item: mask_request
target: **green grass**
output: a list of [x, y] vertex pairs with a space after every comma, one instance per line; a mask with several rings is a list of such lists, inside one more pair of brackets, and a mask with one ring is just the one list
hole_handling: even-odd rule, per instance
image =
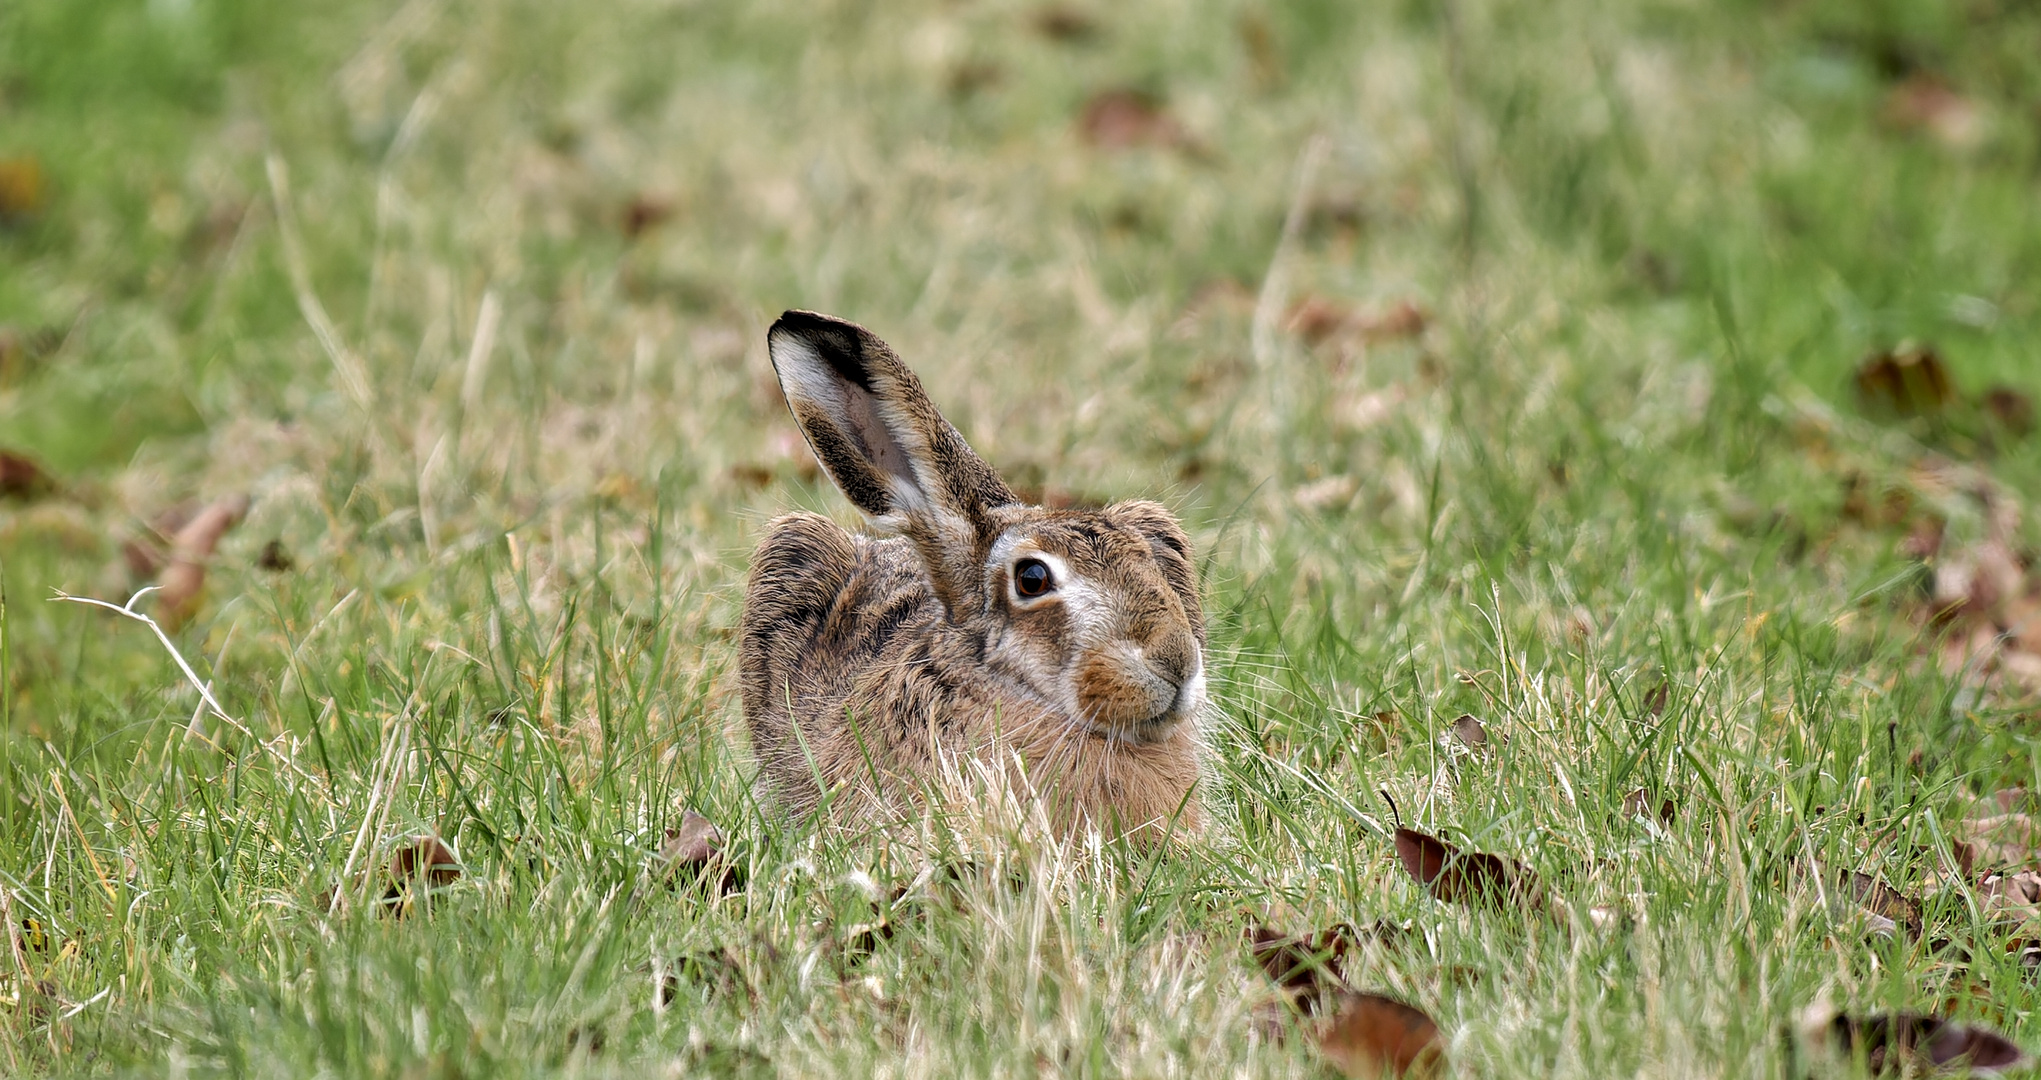
[[[13, 914], [51, 927], [41, 1015], [4, 967], [0, 1070], [27, 1075], [1298, 1075], [1318, 1069], [1306, 1047], [1254, 1042], [1248, 1013], [1271, 994], [1239, 942], [1245, 925], [1408, 924], [1405, 945], [1368, 952], [1357, 977], [1438, 1017], [1458, 1075], [1792, 1076], [1787, 1031], [1807, 1004], [1955, 1011], [2041, 1049], [2040, 994], [1957, 890], [1925, 887], [1964, 792], [2041, 782], [2032, 696], [1946, 676], [1913, 617], [1922, 574], [1887, 528], [1845, 514], [1846, 478], [1905, 488], [1950, 520], [1950, 551], [1984, 534], [1976, 500], [1922, 476], [1923, 461], [1960, 458], [2007, 492], [2041, 491], [2041, 450], [1971, 415], [1890, 423], [1857, 408], [1849, 374], [1868, 350], [1932, 341], [1967, 395], [1999, 383], [2041, 394], [2041, 16], [2019, 3], [1131, 3], [1076, 5], [1092, 32], [1049, 36], [1035, 4], [348, 2], [17, 0], [0, 8], [0, 156], [41, 162], [44, 205], [0, 226], [0, 323], [37, 342], [0, 367], [0, 446], [33, 454], [61, 479], [57, 496], [1, 503], [0, 880]], [[791, 305], [851, 316], [891, 340], [978, 449], [1016, 481], [1102, 497], [1162, 494], [1186, 517], [1205, 565], [1215, 679], [1211, 831], [1159, 860], [1109, 844], [1061, 848], [999, 813], [879, 838], [779, 822], [753, 801], [733, 669], [745, 555], [765, 517], [796, 506], [853, 516], [812, 473], [769, 379], [763, 328]], [[254, 503], [213, 564], [206, 607], [174, 640], [244, 727], [185, 734], [198, 698], [145, 627], [49, 597], [131, 593], [120, 547], [168, 507], [243, 491]], [[1438, 906], [1397, 869], [1382, 790], [1413, 825], [1525, 860], [1553, 887], [1558, 921]], [[1966, 968], [1911, 942], [1870, 942], [1788, 867], [1809, 853], [1928, 893], [1929, 936], [1980, 942]], [[427, 830], [453, 842], [468, 872], [404, 920], [319, 909], [322, 892]], [[1427, 311], [1423, 334], [1364, 345], [1255, 332], [1254, 309], [1274, 267], [1279, 297]], [[724, 826], [747, 886], [714, 901], [646, 878], [661, 836], [690, 807]], [[1189, 145], [1098, 149], [1077, 134], [1085, 100], [1118, 86], [1158, 95]], [[1950, 141], [1883, 120], [1894, 84], [1937, 71], [1978, 110], [1975, 131]], [[1454, 757], [1438, 738], [1465, 711], [1509, 740], [1486, 758]], [[1679, 803], [1669, 828], [1620, 818], [1623, 793], [1642, 785]], [[502, 315], [481, 367], [469, 359], [488, 295]], [[310, 297], [337, 328], [338, 363], [307, 324]], [[669, 214], [634, 238], [621, 227], [634, 200]], [[295, 567], [258, 566], [273, 539]]]

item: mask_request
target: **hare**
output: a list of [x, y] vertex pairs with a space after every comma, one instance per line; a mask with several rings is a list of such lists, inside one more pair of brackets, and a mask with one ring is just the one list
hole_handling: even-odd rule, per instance
[[945, 764], [977, 758], [1040, 798], [1065, 836], [1093, 828], [1143, 841], [1198, 830], [1205, 631], [1190, 543], [1175, 517], [1158, 502], [1129, 500], [1097, 510], [1052, 510], [1023, 503], [938, 411], [914, 374], [885, 343], [858, 324], [807, 311], [787, 311], [768, 331], [770, 357], [792, 415], [832, 481], [889, 539], [856, 535], [813, 513], [790, 513], [771, 522], [753, 557], [740, 631], [742, 702], [766, 798], [799, 815], [824, 805], [836, 820], [867, 824], [912, 806]]

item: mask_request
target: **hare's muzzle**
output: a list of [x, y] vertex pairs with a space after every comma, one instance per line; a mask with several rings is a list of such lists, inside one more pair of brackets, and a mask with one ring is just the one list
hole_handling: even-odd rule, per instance
[[1187, 633], [1169, 636], [1145, 646], [1125, 641], [1091, 652], [1080, 664], [1075, 681], [1080, 715], [1100, 734], [1150, 742], [1165, 737], [1176, 725], [1193, 716], [1203, 703], [1204, 683], [1201, 658], [1194, 640]]

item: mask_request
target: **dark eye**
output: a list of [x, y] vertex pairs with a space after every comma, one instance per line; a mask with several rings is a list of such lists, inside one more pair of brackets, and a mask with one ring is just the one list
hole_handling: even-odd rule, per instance
[[1016, 591], [1020, 597], [1031, 598], [1042, 596], [1051, 590], [1054, 584], [1052, 575], [1048, 566], [1041, 560], [1029, 558], [1020, 561], [1015, 565], [1014, 578]]

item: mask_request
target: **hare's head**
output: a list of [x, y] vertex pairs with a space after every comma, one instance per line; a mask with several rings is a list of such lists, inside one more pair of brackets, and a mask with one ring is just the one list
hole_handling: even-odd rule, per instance
[[838, 488], [881, 527], [911, 539], [951, 625], [975, 641], [987, 670], [1020, 684], [1097, 735], [1136, 742], [1158, 740], [1195, 715], [1204, 702], [1203, 621], [1188, 539], [1173, 516], [1157, 502], [1129, 501], [1094, 511], [1054, 511], [1024, 504], [939, 413], [914, 375], [886, 344], [858, 325], [810, 312], [789, 311], [768, 332], [771, 357], [790, 409], [814, 452]]

